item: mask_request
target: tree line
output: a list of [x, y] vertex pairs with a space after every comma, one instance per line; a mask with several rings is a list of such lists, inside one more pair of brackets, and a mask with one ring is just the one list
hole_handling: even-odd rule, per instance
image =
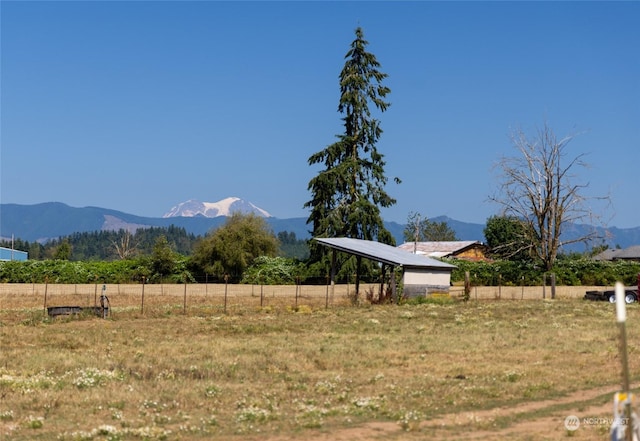
[[12, 246], [16, 249], [29, 252], [29, 258], [34, 260], [55, 259], [75, 261], [100, 261], [119, 260], [130, 257], [147, 255], [151, 254], [154, 244], [160, 236], [165, 236], [175, 251], [181, 254], [189, 255], [197, 238], [195, 235], [187, 233], [185, 229], [180, 227], [170, 226], [168, 227], [154, 227], [142, 229], [138, 229], [133, 233], [123, 229], [116, 231], [77, 232], [70, 235], [50, 240], [42, 243], [25, 241], [18, 238], [11, 242], [3, 241], [1, 246], [8, 247]]
[[[0, 240], [0, 246], [27, 252], [30, 260], [40, 260], [53, 259], [75, 261], [110, 261], [151, 255], [155, 244], [163, 235], [173, 251], [184, 256], [191, 256], [196, 245], [204, 237], [188, 233], [185, 228], [172, 225], [168, 227], [160, 227], [140, 228], [133, 232], [122, 229], [118, 231], [106, 231], [80, 232], [41, 243], [27, 241], [17, 238], [12, 241], [6, 240]], [[287, 258], [292, 258], [304, 260], [309, 254], [307, 240], [297, 238], [294, 232], [280, 232], [275, 236], [278, 240], [278, 255]]]
[[[26, 242], [16, 238], [12, 244], [4, 242], [3, 246], [13, 245], [14, 249], [30, 252], [30, 259], [26, 262], [4, 262], [0, 264], [0, 282], [14, 282], [91, 283], [95, 281], [106, 283], [123, 283], [140, 282], [159, 283], [163, 282], [180, 283], [229, 281], [234, 282], [242, 281], [245, 271], [256, 262], [282, 268], [297, 267], [308, 255], [307, 240], [298, 239], [293, 232], [274, 233], [264, 219], [253, 214], [234, 213], [228, 218], [224, 225], [202, 237], [187, 233], [184, 228], [178, 227], [138, 229], [134, 234], [125, 230], [78, 233], [43, 244]], [[283, 275], [277, 282], [291, 282], [296, 276], [287, 277]], [[267, 271], [263, 271], [266, 280]]]

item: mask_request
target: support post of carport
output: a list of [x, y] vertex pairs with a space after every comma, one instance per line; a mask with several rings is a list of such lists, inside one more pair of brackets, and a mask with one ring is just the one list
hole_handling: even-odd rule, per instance
[[380, 299], [384, 298], [385, 294], [385, 278], [386, 274], [387, 266], [386, 264], [382, 263], [381, 267], [381, 271], [380, 290]]
[[394, 303], [397, 304], [399, 303], [398, 300], [396, 285], [395, 270], [395, 266], [391, 266], [390, 279], [391, 288], [392, 292], [392, 298]]
[[332, 248], [331, 263], [330, 281], [331, 285], [331, 298], [334, 299], [335, 289], [336, 264], [337, 260], [337, 254], [336, 256], [337, 250], [334, 248]]

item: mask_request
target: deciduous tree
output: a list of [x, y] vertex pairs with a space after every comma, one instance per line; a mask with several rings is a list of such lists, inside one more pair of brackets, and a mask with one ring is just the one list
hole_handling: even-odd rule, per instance
[[511, 216], [492, 216], [487, 219], [483, 233], [492, 256], [496, 258], [519, 261], [531, 260], [532, 250], [532, 243], [526, 231], [526, 223], [518, 218]]
[[434, 222], [423, 216], [419, 213], [411, 212], [408, 217], [407, 224], [403, 233], [405, 242], [436, 241], [457, 241], [458, 239], [454, 230], [445, 221], [439, 222]]
[[130, 231], [126, 230], [122, 230], [117, 238], [112, 240], [112, 245], [115, 252], [119, 259], [123, 260], [131, 257], [135, 254], [137, 250], [138, 244], [133, 235]]
[[194, 249], [193, 261], [207, 273], [222, 277], [227, 274], [238, 281], [244, 272], [254, 261], [259, 256], [275, 257], [278, 249], [278, 242], [272, 230], [264, 219], [254, 214], [244, 214], [235, 212], [226, 220], [225, 224], [206, 236]]
[[504, 157], [496, 164], [501, 173], [498, 192], [489, 198], [501, 207], [501, 216], [515, 217], [523, 222], [525, 233], [534, 255], [546, 270], [551, 270], [561, 246], [577, 242], [588, 242], [598, 237], [595, 228], [578, 237], [562, 242], [562, 230], [570, 224], [579, 223], [591, 225], [598, 217], [585, 202], [589, 199], [609, 199], [605, 197], [586, 198], [584, 191], [588, 184], [574, 183], [576, 169], [588, 166], [583, 160], [584, 154], [568, 157], [567, 145], [573, 140], [575, 136], [568, 136], [558, 139], [552, 129], [546, 124], [529, 138], [520, 128], [511, 134], [511, 141], [518, 154], [512, 157]]
[[178, 257], [171, 247], [165, 235], [161, 235], [156, 240], [150, 260], [152, 273], [152, 277], [162, 280], [163, 277], [173, 273]]

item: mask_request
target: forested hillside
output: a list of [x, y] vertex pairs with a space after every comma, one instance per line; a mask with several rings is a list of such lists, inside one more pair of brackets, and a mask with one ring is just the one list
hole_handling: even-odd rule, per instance
[[[125, 230], [108, 231], [78, 232], [43, 244], [15, 239], [13, 244], [9, 241], [0, 241], [0, 246], [28, 252], [31, 260], [58, 259], [74, 261], [108, 261], [119, 260], [139, 256], [147, 256], [152, 254], [154, 245], [160, 237], [164, 236], [173, 251], [184, 256], [190, 256], [196, 244], [203, 237], [187, 232], [185, 228], [172, 225], [168, 227], [155, 227], [139, 229], [133, 234]], [[281, 232], [277, 235], [280, 246], [280, 255], [286, 257], [304, 259], [308, 256], [307, 240], [297, 238], [294, 232]]]

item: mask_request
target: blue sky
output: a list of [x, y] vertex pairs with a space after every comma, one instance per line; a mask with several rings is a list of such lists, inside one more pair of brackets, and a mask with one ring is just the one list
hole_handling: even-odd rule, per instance
[[487, 200], [499, 186], [494, 165], [501, 157], [515, 154], [508, 135], [518, 127], [531, 134], [546, 121], [558, 136], [577, 134], [567, 150], [570, 156], [585, 154], [589, 169], [575, 169], [576, 182], [588, 184], [585, 196], [611, 195], [613, 208], [592, 205], [610, 226], [639, 227], [638, 207], [640, 191], [640, 2], [184, 2], [58, 2], [0, 2], [1, 33], [0, 202], [26, 204], [57, 201], [77, 207], [97, 206], [155, 218], [187, 199], [213, 202], [232, 195], [248, 200], [280, 218], [309, 216], [303, 205], [310, 197], [306, 184], [320, 169], [308, 166], [308, 157], [333, 142], [341, 131], [338, 76], [357, 25], [363, 28], [369, 51], [375, 54], [388, 78], [390, 109], [379, 117], [384, 132], [378, 146], [387, 163], [388, 193], [399, 202], [382, 213], [385, 220], [405, 222], [410, 211], [431, 218], [442, 215], [466, 222], [482, 223], [499, 209]]

